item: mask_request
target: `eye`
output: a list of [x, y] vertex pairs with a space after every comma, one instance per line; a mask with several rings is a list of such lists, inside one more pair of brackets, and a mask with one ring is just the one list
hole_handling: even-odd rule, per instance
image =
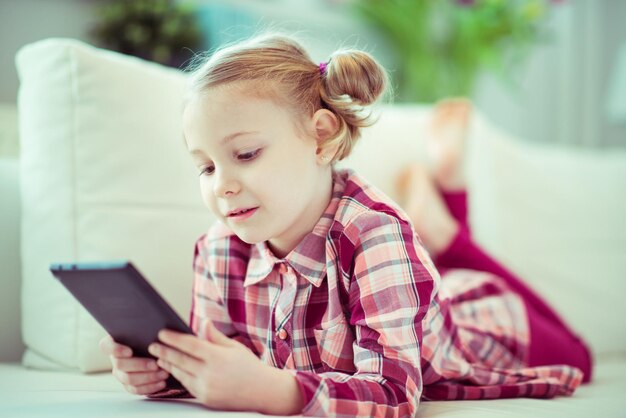
[[253, 151], [245, 153], [239, 154], [237, 155], [237, 159], [241, 161], [247, 161], [251, 160], [255, 158], [260, 154], [261, 150], [262, 149], [258, 149]]
[[201, 170], [199, 174], [199, 176], [204, 175], [212, 175], [215, 170], [214, 166], [210, 165], [203, 168]]

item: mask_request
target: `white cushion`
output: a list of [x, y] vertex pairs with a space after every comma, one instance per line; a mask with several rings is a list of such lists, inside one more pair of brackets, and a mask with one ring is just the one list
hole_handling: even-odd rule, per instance
[[183, 319], [187, 319], [191, 300], [192, 258], [195, 239], [207, 229], [213, 218], [200, 199], [196, 172], [183, 144], [180, 114], [185, 77], [181, 72], [67, 39], [48, 39], [25, 46], [17, 54], [16, 61], [21, 83], [18, 100], [20, 114], [21, 156], [23, 295], [23, 337], [28, 349], [23, 361], [29, 366], [78, 368], [86, 372], [110, 368], [109, 360], [100, 352], [97, 344], [104, 332], [91, 317], [53, 277], [48, 270], [50, 263], [115, 259], [130, 259], [174, 306]]
[[338, 163], [338, 167], [350, 167], [369, 180], [391, 197], [396, 200], [395, 181], [401, 170], [409, 164], [417, 161], [422, 162], [427, 162], [424, 137], [432, 107], [427, 105], [402, 104], [404, 105], [383, 105], [374, 111], [379, 118], [375, 124], [362, 130], [362, 136], [355, 145], [349, 157]]
[[587, 150], [521, 142], [478, 117], [470, 141], [470, 216], [477, 240], [498, 260], [526, 281], [556, 309], [572, 328], [585, 338], [597, 356], [612, 352], [626, 352], [626, 331], [620, 318], [626, 318], [626, 304], [623, 299], [626, 294], [626, 230], [623, 219], [626, 212], [626, 153], [622, 150]]

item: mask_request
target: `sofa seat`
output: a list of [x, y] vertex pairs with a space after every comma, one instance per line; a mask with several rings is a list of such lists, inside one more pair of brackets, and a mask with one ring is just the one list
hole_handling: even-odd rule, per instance
[[[171, 417], [218, 416], [241, 417], [264, 416], [259, 414], [212, 411], [205, 408], [194, 400], [151, 400], [144, 397], [128, 394], [110, 373], [86, 374], [27, 369], [17, 363], [0, 363], [0, 417], [32, 418], [57, 416], [66, 418], [79, 417]], [[436, 401], [422, 402], [419, 409], [418, 418], [471, 418], [508, 417], [559, 418], [595, 417], [608, 418], [626, 417], [626, 355], [604, 356], [597, 361], [592, 384], [580, 386], [572, 397], [559, 397], [549, 400], [524, 398], [474, 401]]]

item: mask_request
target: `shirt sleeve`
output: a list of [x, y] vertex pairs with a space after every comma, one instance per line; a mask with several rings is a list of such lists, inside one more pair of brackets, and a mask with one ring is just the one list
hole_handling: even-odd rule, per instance
[[340, 239], [339, 252], [340, 264], [344, 275], [350, 276], [349, 301], [350, 324], [356, 330], [353, 350], [356, 372], [352, 374], [332, 372], [318, 374], [305, 371], [293, 371], [306, 405], [301, 413], [307, 416], [404, 417], [415, 416], [423, 388], [420, 350], [422, 339], [422, 321], [437, 290], [439, 276], [430, 258], [419, 242], [410, 224], [393, 216], [379, 212], [368, 212], [361, 215], [345, 229]]

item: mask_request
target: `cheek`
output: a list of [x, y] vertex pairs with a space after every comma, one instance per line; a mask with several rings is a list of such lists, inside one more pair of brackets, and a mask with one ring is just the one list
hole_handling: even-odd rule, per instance
[[212, 191], [212, 187], [211, 182], [206, 179], [200, 179], [200, 189], [202, 200], [205, 205], [209, 210], [215, 214], [217, 210], [217, 206], [214, 193]]
[[265, 192], [271, 196], [274, 203], [275, 209], [286, 209], [299, 207], [307, 204], [315, 187], [315, 173], [313, 169], [307, 165], [308, 161], [302, 161], [297, 164], [285, 163], [283, 169], [269, 180], [259, 186], [264, 188]]
[[284, 214], [297, 213], [303, 204], [306, 204], [308, 194], [307, 191], [308, 188], [303, 184], [301, 179], [292, 172], [269, 181], [259, 187], [263, 187], [263, 199], [272, 210]]

